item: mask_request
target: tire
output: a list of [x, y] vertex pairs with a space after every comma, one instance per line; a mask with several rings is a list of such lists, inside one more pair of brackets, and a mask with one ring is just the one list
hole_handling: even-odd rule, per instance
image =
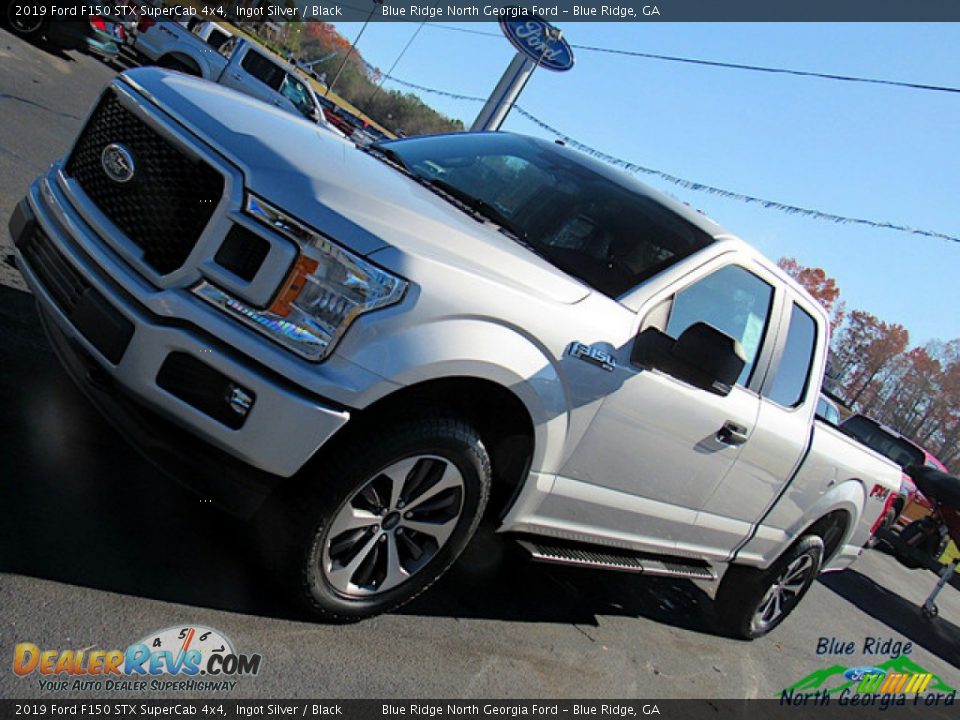
[[357, 433], [320, 458], [290, 483], [301, 487], [271, 501], [258, 517], [258, 538], [278, 581], [295, 600], [311, 614], [330, 621], [350, 622], [393, 610], [421, 594], [449, 568], [469, 543], [483, 515], [491, 487], [491, 461], [477, 431], [459, 419], [438, 416], [405, 421], [396, 420], [373, 432]]
[[881, 542], [878, 536], [881, 531], [890, 529], [893, 525], [898, 514], [896, 509], [892, 507], [888, 510], [878, 528], [876, 533], [869, 538], [866, 544], [867, 549], [871, 549], [877, 547]]
[[4, 3], [3, 14], [3, 24], [7, 26], [12, 32], [22, 37], [33, 39], [38, 39], [43, 35], [49, 21], [45, 18], [36, 16], [24, 17], [16, 15], [16, 9], [20, 4], [13, 0], [9, 0]]
[[[933, 521], [926, 517], [910, 523], [907, 527], [902, 530], [899, 537], [904, 542], [912, 546], [920, 553], [935, 559], [940, 557], [945, 550], [948, 539], [940, 532], [939, 527], [932, 527]], [[922, 566], [913, 559], [904, 553], [897, 553], [897, 559], [901, 564], [910, 569], [915, 569]]]
[[[767, 634], [775, 628], [792, 612], [817, 577], [823, 557], [824, 543], [820, 537], [811, 535], [802, 538], [766, 570], [741, 566], [734, 566], [727, 570], [718, 589], [715, 606], [723, 630], [732, 636], [744, 639], [754, 639]], [[784, 586], [777, 594], [776, 589], [782, 582]], [[779, 609], [777, 614], [769, 611]]]

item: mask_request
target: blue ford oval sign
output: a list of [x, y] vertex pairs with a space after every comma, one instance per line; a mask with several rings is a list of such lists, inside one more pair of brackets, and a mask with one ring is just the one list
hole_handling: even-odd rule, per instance
[[501, 17], [499, 24], [505, 36], [519, 52], [527, 56], [542, 67], [555, 71], [567, 71], [574, 66], [574, 54], [568, 43], [559, 36], [559, 32], [543, 19], [530, 19], [522, 21], [511, 21]]

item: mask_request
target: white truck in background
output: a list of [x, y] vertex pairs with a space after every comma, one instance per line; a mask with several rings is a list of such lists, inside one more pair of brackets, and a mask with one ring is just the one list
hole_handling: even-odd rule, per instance
[[145, 32], [137, 36], [134, 47], [140, 55], [158, 66], [196, 76], [221, 84], [257, 98], [287, 111], [304, 116], [338, 137], [347, 137], [326, 119], [312, 87], [289, 66], [255, 43], [232, 33], [227, 27], [211, 21], [200, 22], [188, 29], [185, 23], [164, 21], [155, 23]]

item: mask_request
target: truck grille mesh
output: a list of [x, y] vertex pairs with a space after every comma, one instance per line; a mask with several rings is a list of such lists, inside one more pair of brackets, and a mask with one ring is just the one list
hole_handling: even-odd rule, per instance
[[[66, 173], [75, 179], [95, 205], [134, 243], [144, 251], [144, 261], [159, 273], [166, 274], [182, 266], [211, 217], [223, 191], [224, 177], [206, 164], [188, 157], [150, 127], [123, 107], [112, 92], [106, 92], [79, 138], [66, 166]], [[125, 183], [116, 182], [106, 174], [101, 158], [104, 148], [112, 143], [121, 144], [134, 159], [135, 171], [133, 179]]]

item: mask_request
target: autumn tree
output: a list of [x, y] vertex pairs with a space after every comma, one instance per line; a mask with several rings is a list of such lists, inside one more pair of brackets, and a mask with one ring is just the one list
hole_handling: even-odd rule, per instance
[[846, 314], [845, 303], [838, 301], [840, 290], [834, 278], [828, 276], [822, 268], [813, 268], [800, 265], [796, 259], [791, 257], [781, 257], [778, 262], [778, 266], [794, 279], [813, 297], [823, 306], [830, 316], [832, 328], [838, 328], [842, 323]]

